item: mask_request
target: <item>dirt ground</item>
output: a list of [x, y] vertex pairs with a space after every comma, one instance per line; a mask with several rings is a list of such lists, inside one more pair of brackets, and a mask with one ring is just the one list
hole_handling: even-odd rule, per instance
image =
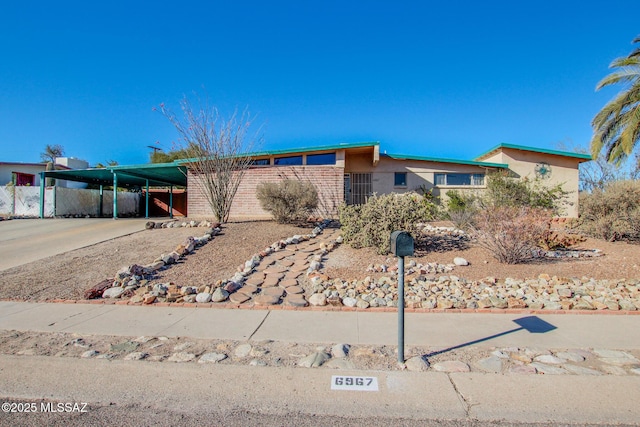
[[[113, 277], [120, 268], [133, 264], [148, 264], [162, 254], [170, 252], [189, 236], [202, 236], [206, 228], [168, 228], [147, 230], [10, 269], [0, 272], [0, 299], [43, 301], [58, 299], [82, 299], [85, 290], [105, 279]], [[422, 245], [416, 257], [408, 258], [406, 262], [414, 259], [419, 263], [432, 263], [451, 264], [456, 256], [464, 257], [470, 262], [469, 266], [455, 268], [451, 274], [471, 280], [477, 280], [487, 277], [524, 279], [536, 277], [543, 273], [566, 277], [592, 277], [598, 279], [640, 279], [640, 245], [591, 239], [577, 245], [576, 249], [601, 249], [602, 257], [580, 259], [543, 260], [526, 264], [512, 265], [500, 264], [485, 250], [470, 243], [451, 245], [437, 237], [428, 245]], [[154, 282], [173, 282], [177, 284], [199, 286], [230, 278], [246, 260], [274, 242], [298, 234], [310, 233], [311, 226], [281, 225], [271, 221], [230, 222], [223, 226], [222, 233], [187, 257], [159, 274]], [[327, 275], [334, 278], [361, 279], [372, 274], [367, 272], [368, 265], [394, 265], [398, 262], [392, 257], [377, 254], [371, 249], [354, 249], [344, 244], [331, 253], [325, 263]]]

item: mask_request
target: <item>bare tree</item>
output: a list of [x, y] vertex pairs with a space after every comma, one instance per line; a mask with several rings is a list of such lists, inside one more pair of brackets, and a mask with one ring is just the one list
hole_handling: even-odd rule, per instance
[[54, 165], [56, 157], [60, 157], [64, 155], [64, 149], [62, 145], [56, 144], [53, 145], [47, 144], [44, 152], [40, 153], [41, 160], [45, 163], [50, 162]]
[[160, 112], [174, 125], [182, 140], [181, 150], [186, 154], [188, 165], [197, 186], [204, 195], [217, 221], [224, 222], [228, 220], [232, 204], [240, 183], [246, 171], [251, 164], [250, 150], [258, 141], [258, 135], [247, 140], [247, 134], [253, 122], [246, 110], [239, 115], [237, 111], [228, 119], [223, 119], [216, 108], [199, 100], [197, 109], [193, 108], [186, 95], [180, 103], [183, 117], [179, 118], [162, 104], [159, 108]]

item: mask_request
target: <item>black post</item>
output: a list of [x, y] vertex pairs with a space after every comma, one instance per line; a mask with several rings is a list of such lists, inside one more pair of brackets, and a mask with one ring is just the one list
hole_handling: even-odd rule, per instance
[[398, 363], [404, 363], [404, 293], [404, 256], [399, 256], [398, 259]]

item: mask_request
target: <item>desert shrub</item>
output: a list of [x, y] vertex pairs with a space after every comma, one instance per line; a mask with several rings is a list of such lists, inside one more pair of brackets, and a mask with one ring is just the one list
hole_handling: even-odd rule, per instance
[[517, 179], [511, 177], [505, 172], [490, 173], [487, 177], [487, 187], [485, 192], [479, 199], [480, 205], [484, 208], [507, 206], [525, 206], [549, 210], [554, 214], [560, 214], [565, 203], [568, 193], [562, 189], [562, 185], [546, 186], [541, 180]]
[[490, 209], [479, 210], [471, 227], [471, 233], [479, 245], [487, 250], [501, 263], [514, 264], [525, 262], [535, 257], [536, 249], [549, 229], [548, 225], [551, 218], [550, 212], [543, 209], [526, 206], [500, 206]]
[[257, 187], [256, 194], [262, 208], [272, 214], [275, 220], [279, 223], [288, 223], [306, 219], [318, 205], [318, 194], [314, 185], [310, 182], [286, 179], [277, 183], [269, 182], [260, 183]]
[[339, 209], [341, 225], [344, 241], [355, 248], [374, 247], [381, 255], [389, 252], [389, 239], [392, 231], [403, 230], [415, 235], [418, 223], [434, 219], [438, 208], [431, 200], [416, 193], [406, 193], [404, 194], [390, 194], [379, 196], [375, 195], [369, 198], [365, 205], [344, 205]]
[[446, 204], [447, 210], [447, 216], [456, 227], [460, 229], [467, 230], [472, 224], [477, 211], [476, 196], [462, 193], [455, 190], [451, 190], [446, 193], [448, 199]]
[[640, 181], [629, 180], [613, 182], [605, 186], [604, 190], [597, 189], [590, 193], [580, 194], [580, 217], [578, 230], [590, 236], [611, 241], [626, 239], [636, 240], [640, 238]]

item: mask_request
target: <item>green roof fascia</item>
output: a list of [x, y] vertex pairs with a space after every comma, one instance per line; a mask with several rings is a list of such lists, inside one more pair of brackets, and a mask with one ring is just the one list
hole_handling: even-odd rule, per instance
[[[252, 152], [246, 153], [247, 156], [252, 157], [261, 157], [286, 154], [294, 154], [307, 152], [326, 151], [345, 149], [349, 149], [371, 147], [379, 146], [380, 142], [360, 142], [356, 143], [341, 143], [333, 145], [320, 146], [272, 150], [268, 150], [257, 152]], [[194, 159], [181, 159], [174, 162], [180, 164], [189, 163], [194, 161]]]
[[398, 160], [409, 160], [426, 161], [440, 163], [450, 163], [494, 168], [500, 168], [504, 169], [508, 168], [508, 165], [503, 163], [495, 163], [485, 162], [470, 160], [461, 160], [442, 158], [426, 157], [409, 155], [381, 154], [381, 157], [387, 157]]
[[527, 151], [545, 154], [548, 154], [566, 157], [571, 157], [584, 160], [585, 161], [594, 160], [590, 154], [579, 153], [575, 153], [557, 150], [546, 149], [519, 145], [507, 143], [501, 143], [480, 155], [475, 158], [478, 159], [482, 158], [497, 150], [505, 148], [509, 149], [513, 149], [523, 151]]
[[99, 183], [108, 185], [113, 182], [113, 172], [118, 173], [120, 177], [119, 184], [123, 186], [140, 186], [145, 184], [146, 180], [150, 180], [150, 185], [157, 186], [166, 186], [171, 185], [186, 186], [186, 167], [173, 163], [161, 163], [157, 164], [130, 165], [114, 166], [110, 166], [103, 168], [76, 169], [59, 171], [48, 171], [44, 173], [46, 177], [99, 184]]

